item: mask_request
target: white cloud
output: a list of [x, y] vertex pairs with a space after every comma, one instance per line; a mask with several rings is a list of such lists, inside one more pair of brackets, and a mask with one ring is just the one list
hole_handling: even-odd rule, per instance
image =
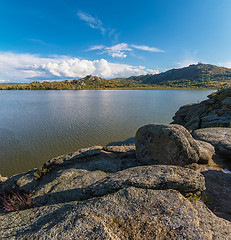
[[114, 59], [114, 57], [125, 58], [128, 56], [123, 52], [119, 52], [121, 51], [117, 52], [113, 52], [108, 54], [111, 55]]
[[[90, 74], [105, 78], [122, 77], [128, 77], [132, 75], [151, 74], [159, 73], [158, 71], [146, 68], [142, 66], [134, 66], [123, 64], [119, 64], [111, 63], [104, 59], [96, 60], [92, 61], [86, 60], [82, 60], [78, 58], [73, 58], [65, 56], [41, 57], [39, 55], [27, 54], [18, 54], [7, 52], [0, 52], [0, 76], [1, 82], [5, 81], [16, 82], [30, 82], [33, 80], [41, 80], [45, 79], [48, 80], [74, 78], [80, 78]], [[128, 47], [126, 45], [116, 46], [113, 53], [121, 53], [117, 51], [126, 49]]]
[[110, 47], [107, 47], [103, 45], [96, 45], [88, 49], [87, 51], [97, 50], [101, 50], [100, 54], [106, 53], [110, 56], [115, 57], [123, 58], [127, 57], [127, 54], [124, 53], [127, 51], [132, 51], [132, 49], [128, 47], [128, 44], [126, 43], [119, 43], [121, 44], [117, 44]]
[[49, 44], [44, 41], [40, 39], [36, 39], [31, 38], [27, 39], [25, 39], [29, 41], [40, 45], [48, 46], [51, 44]]
[[113, 57], [117, 57], [124, 58], [128, 56], [125, 53], [125, 51], [132, 51], [132, 49], [128, 47], [128, 44], [126, 43], [120, 43], [122, 44], [117, 44], [113, 46], [109, 47], [105, 47], [104, 50], [104, 52], [109, 53], [107, 54]]
[[192, 58], [188, 58], [190, 59], [185, 59], [181, 62], [179, 62], [177, 63], [179, 67], [179, 68], [188, 67], [189, 65], [196, 64], [199, 62], [195, 60]]
[[10, 81], [9, 80], [0, 80], [1, 83], [5, 83]]
[[106, 35], [111, 38], [114, 38], [114, 41], [117, 41], [118, 39], [118, 34], [116, 29], [113, 29], [109, 27], [104, 26], [104, 25], [101, 20], [96, 17], [94, 17], [91, 15], [87, 13], [82, 11], [78, 11], [77, 14], [78, 18], [86, 22], [88, 26], [89, 26], [94, 29], [97, 29], [101, 31], [102, 35]]
[[179, 62], [177, 62], [177, 63], [180, 68], [190, 66], [188, 65], [196, 64], [202, 60], [200, 59], [199, 59], [197, 55], [198, 55], [198, 51], [196, 50], [192, 52], [186, 50], [185, 49], [184, 54], [181, 61]]
[[119, 43], [121, 44], [117, 44], [110, 47], [108, 47], [101, 45], [97, 45], [92, 47], [87, 51], [96, 50], [101, 50], [101, 54], [106, 53], [110, 56], [114, 57], [125, 58], [127, 57], [127, 53], [132, 51], [134, 48], [137, 49], [146, 51], [157, 52], [164, 52], [164, 51], [153, 47], [149, 47], [144, 45], [129, 45], [126, 43]]
[[103, 45], [96, 45], [92, 47], [87, 50], [88, 51], [96, 50], [100, 50], [106, 47]]
[[79, 18], [87, 23], [91, 28], [95, 29], [99, 29], [103, 35], [109, 30], [107, 29], [103, 26], [103, 25], [102, 21], [97, 18], [95, 18], [89, 14], [81, 11], [77, 11], [79, 12], [77, 14]]
[[1, 68], [0, 74], [0, 78], [4, 80], [6, 79], [15, 82], [19, 82], [25, 80], [23, 79], [31, 78], [39, 76], [40, 76], [44, 73], [39, 73], [39, 71], [35, 70], [30, 66], [33, 65], [38, 65], [42, 63], [42, 62], [47, 63], [50, 61], [46, 58], [42, 58], [36, 55], [28, 54], [16, 54], [8, 52], [0, 52], [0, 70]]
[[151, 47], [143, 45], [132, 45], [130, 46], [136, 49], [147, 51], [154, 52], [166, 52], [164, 51], [154, 47]]
[[40, 67], [53, 75], [59, 77], [69, 77], [73, 78], [84, 77], [87, 75], [94, 75], [105, 78], [122, 77], [128, 77], [132, 75], [138, 75], [151, 73], [154, 74], [158, 72], [150, 69], [147, 70], [144, 66], [134, 66], [123, 64], [119, 64], [111, 63], [103, 59], [91, 61], [85, 60], [81, 60], [77, 58], [73, 58], [75, 59], [63, 60], [58, 63], [54, 63], [42, 64]]
[[226, 61], [228, 62], [219, 63], [216, 65], [226, 67], [228, 68], [231, 68], [231, 61]]

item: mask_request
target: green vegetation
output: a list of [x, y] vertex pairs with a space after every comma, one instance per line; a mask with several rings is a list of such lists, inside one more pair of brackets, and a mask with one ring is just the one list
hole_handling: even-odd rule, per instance
[[45, 168], [41, 168], [43, 169], [39, 169], [35, 172], [34, 172], [33, 176], [34, 175], [33, 179], [36, 181], [40, 180], [41, 178], [42, 177], [51, 171], [51, 169]]
[[81, 79], [67, 80], [59, 82], [51, 82], [45, 81], [41, 83], [37, 81], [27, 84], [0, 84], [0, 90], [71, 90], [94, 89], [160, 89], [183, 88], [192, 88], [196, 89], [201, 88], [205, 88], [214, 89], [230, 87], [231, 85], [231, 69], [222, 67], [218, 67], [213, 65], [199, 63], [199, 64], [179, 69], [172, 69], [163, 73], [153, 75], [151, 74], [138, 76], [134, 76], [127, 78], [117, 78], [109, 80], [104, 79], [99, 77], [89, 75]]
[[210, 202], [211, 202], [211, 200], [209, 196], [204, 192], [192, 193], [191, 191], [190, 193], [186, 193], [185, 196], [189, 201], [194, 202], [198, 202], [196, 201], [200, 200], [206, 204]]
[[181, 87], [185, 88], [189, 87], [198, 88], [220, 88], [227, 87], [231, 86], [231, 69], [207, 64], [198, 63], [197, 65], [191, 65], [187, 67], [179, 69], [172, 69], [163, 73], [158, 74], [154, 75], [146, 75], [127, 78], [130, 80], [140, 81], [146, 84], [157, 84], [161, 86], [177, 87]]
[[28, 84], [0, 84], [0, 90], [73, 90], [94, 89], [132, 89], [141, 88], [139, 89], [148, 88], [156, 88], [156, 86], [153, 86], [149, 84], [141, 84], [131, 80], [117, 80], [115, 79], [111, 80], [107, 80], [99, 77], [93, 76], [85, 76], [87, 77], [77, 80], [78, 79], [71, 80], [73, 81], [67, 80], [59, 82], [51, 82], [45, 81], [41, 83], [36, 81]]

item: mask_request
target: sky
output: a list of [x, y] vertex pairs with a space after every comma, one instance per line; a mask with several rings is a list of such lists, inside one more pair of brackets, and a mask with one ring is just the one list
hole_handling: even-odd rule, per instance
[[0, 83], [14, 82], [15, 83], [50, 80], [61, 80], [79, 78], [89, 75], [94, 75], [108, 79], [119, 77], [128, 77], [133, 75], [154, 74], [173, 68], [179, 68], [200, 62], [222, 66], [231, 67], [231, 0], [225, 0], [122, 0], [96, 0], [39, 0], [35, 1], [29, 0], [0, 0]]

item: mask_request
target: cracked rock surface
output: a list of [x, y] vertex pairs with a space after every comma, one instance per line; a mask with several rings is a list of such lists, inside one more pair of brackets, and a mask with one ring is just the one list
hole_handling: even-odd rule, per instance
[[30, 190], [37, 203], [30, 209], [6, 213], [0, 212], [0, 235], [2, 239], [136, 239], [230, 239], [231, 233], [231, 223], [213, 214], [201, 200], [190, 202], [184, 194], [201, 192], [205, 190], [205, 180], [203, 175], [196, 171], [178, 166], [157, 165], [143, 166], [137, 161], [134, 146], [122, 147], [96, 147], [85, 149], [53, 159], [44, 164], [43, 169], [46, 173], [35, 181], [34, 175], [38, 170], [34, 170], [21, 174], [13, 176], [3, 183], [0, 189], [1, 193], [14, 190], [23, 191]]

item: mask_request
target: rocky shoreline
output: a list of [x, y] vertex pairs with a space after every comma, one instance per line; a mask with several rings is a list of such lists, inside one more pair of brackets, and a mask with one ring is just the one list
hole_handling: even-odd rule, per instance
[[[46, 162], [41, 169], [34, 169], [25, 173], [12, 176], [8, 179], [0, 178], [0, 193], [1, 199], [12, 199], [12, 193], [30, 194], [31, 204], [24, 205], [24, 209], [6, 212], [0, 207], [0, 235], [2, 239], [160, 239], [231, 239], [231, 210], [230, 206], [231, 198], [231, 175], [229, 170], [224, 170], [230, 155], [230, 128], [198, 129], [191, 133], [183, 125], [187, 125], [184, 116], [184, 123], [172, 124], [149, 124], [138, 129], [135, 139], [135, 145], [125, 146], [97, 146], [79, 150], [75, 152], [54, 158]], [[220, 138], [215, 137], [216, 142], [211, 140], [216, 129]], [[5, 202], [0, 200], [1, 205]], [[180, 117], [175, 117], [174, 121]]]

